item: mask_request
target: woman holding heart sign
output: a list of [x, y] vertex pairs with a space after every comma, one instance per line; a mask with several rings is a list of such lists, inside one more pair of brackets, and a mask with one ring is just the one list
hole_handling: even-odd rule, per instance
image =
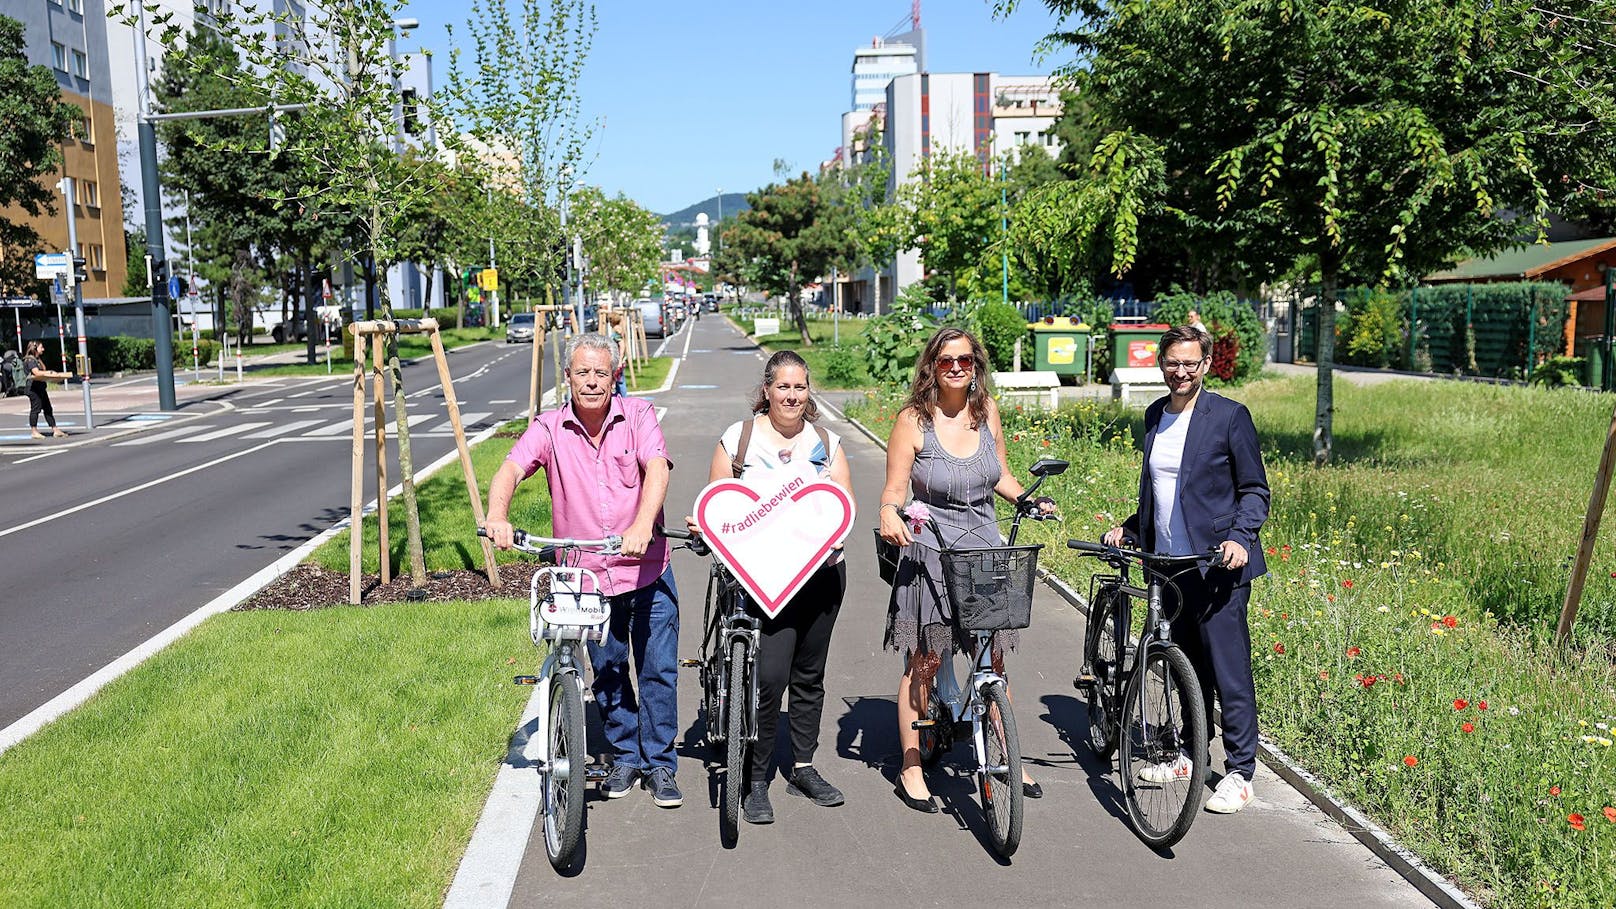
[[[947, 544], [1002, 546], [996, 523], [993, 494], [1014, 502], [1025, 490], [1007, 465], [999, 412], [984, 382], [989, 366], [985, 349], [969, 332], [947, 326], [934, 334], [919, 356], [908, 400], [898, 416], [887, 446], [887, 477], [880, 504], [880, 536], [889, 543], [905, 548], [894, 578], [885, 644], [906, 657], [898, 695], [898, 728], [903, 760], [895, 792], [907, 806], [929, 814], [939, 811], [924, 778], [918, 731], [912, 726], [924, 712], [931, 680], [950, 651], [970, 649], [974, 644], [956, 633], [949, 616], [938, 550], [943, 544], [921, 520], [911, 526], [898, 514], [912, 486], [916, 512], [924, 511], [944, 533]], [[998, 631], [995, 649], [1018, 646], [1018, 631]], [[1023, 793], [1029, 798], [1041, 797], [1041, 787], [1023, 774]], [[1054, 511], [1052, 500], [1039, 499], [1041, 510]], [[1002, 667], [1002, 652], [993, 653], [994, 665]]]
[[[839, 545], [773, 619], [748, 597], [748, 610], [762, 621], [757, 664], [758, 689], [757, 738], [749, 757], [749, 778], [742, 805], [744, 820], [754, 824], [773, 823], [768, 790], [781, 698], [788, 691], [789, 730], [794, 762], [786, 775], [789, 794], [805, 797], [822, 806], [843, 805], [843, 793], [823, 778], [813, 767], [825, 697], [823, 682], [830, 641], [846, 588], [846, 570]], [[753, 417], [733, 424], [723, 433], [711, 460], [709, 482], [768, 474], [771, 479], [796, 474], [809, 480], [826, 479], [852, 494], [850, 470], [837, 435], [813, 424], [818, 418], [806, 362], [793, 351], [779, 351], [768, 360], [752, 401]], [[693, 517], [686, 518], [692, 532], [700, 532]]]

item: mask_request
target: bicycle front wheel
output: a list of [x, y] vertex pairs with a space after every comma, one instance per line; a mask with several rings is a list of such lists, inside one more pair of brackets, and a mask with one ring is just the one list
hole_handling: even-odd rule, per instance
[[1193, 822], [1207, 774], [1207, 730], [1204, 704], [1195, 672], [1185, 654], [1175, 645], [1150, 646], [1132, 679], [1122, 709], [1119, 749], [1119, 769], [1127, 810], [1137, 835], [1152, 848], [1168, 848], [1184, 838]]
[[561, 672], [553, 678], [550, 695], [548, 739], [550, 763], [543, 775], [545, 799], [544, 831], [547, 855], [553, 867], [561, 872], [570, 868], [582, 837], [585, 806], [585, 766], [587, 762], [586, 733], [581, 680], [573, 672]]
[[1020, 844], [1023, 817], [1023, 795], [1021, 757], [1015, 720], [1004, 683], [995, 681], [982, 687], [981, 692], [985, 709], [982, 719], [983, 747], [978, 770], [979, 789], [994, 849], [1004, 858], [1011, 858]]
[[1080, 680], [1079, 688], [1086, 692], [1088, 728], [1087, 745], [1100, 758], [1109, 758], [1117, 746], [1117, 677], [1124, 669], [1121, 642], [1128, 633], [1125, 596], [1118, 590], [1102, 587], [1091, 608], [1087, 623], [1083, 661], [1084, 678]]
[[727, 747], [726, 769], [723, 788], [721, 819], [723, 836], [731, 842], [738, 837], [741, 798], [745, 785], [745, 759], [747, 755], [744, 712], [750, 707], [747, 643], [738, 639], [730, 645], [728, 665], [728, 688], [724, 697]]

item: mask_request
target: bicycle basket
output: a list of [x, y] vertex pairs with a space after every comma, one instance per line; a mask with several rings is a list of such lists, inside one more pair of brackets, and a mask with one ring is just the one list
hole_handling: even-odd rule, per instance
[[1026, 628], [1030, 625], [1037, 556], [1042, 544], [986, 548], [942, 550], [940, 555], [946, 589], [953, 608], [955, 626], [964, 631], [991, 631]]
[[892, 584], [896, 575], [901, 552], [900, 547], [887, 541], [881, 537], [879, 529], [875, 529], [875, 536], [876, 553], [880, 578], [886, 584]]
[[[601, 593], [598, 579], [591, 570], [572, 567], [545, 567], [535, 572], [530, 588], [530, 633], [535, 644], [547, 639], [554, 640], [563, 637], [582, 640], [603, 640], [605, 631], [605, 624], [610, 616], [610, 603]], [[541, 594], [539, 588], [541, 578], [548, 578], [547, 590]]]

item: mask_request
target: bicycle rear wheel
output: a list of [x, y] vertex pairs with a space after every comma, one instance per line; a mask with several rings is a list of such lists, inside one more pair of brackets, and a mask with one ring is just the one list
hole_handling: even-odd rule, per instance
[[1091, 608], [1086, 627], [1083, 667], [1089, 680], [1078, 685], [1087, 698], [1088, 732], [1087, 743], [1092, 751], [1101, 758], [1109, 758], [1117, 745], [1117, 717], [1119, 710], [1116, 682], [1118, 676], [1124, 669], [1121, 642], [1128, 633], [1126, 596], [1114, 589], [1102, 587]]
[[1176, 645], [1151, 645], [1131, 679], [1122, 710], [1119, 744], [1119, 769], [1126, 807], [1137, 835], [1150, 846], [1160, 849], [1172, 846], [1185, 836], [1193, 822], [1207, 774], [1207, 733], [1205, 711], [1197, 678], [1186, 655]]
[[722, 796], [721, 814], [722, 836], [731, 843], [738, 837], [740, 804], [745, 784], [745, 759], [747, 755], [744, 712], [750, 707], [747, 643], [738, 639], [730, 644], [728, 666], [728, 687], [723, 699], [727, 741], [726, 768]]
[[1023, 816], [1023, 797], [1021, 757], [1015, 720], [1004, 684], [996, 681], [981, 688], [985, 710], [982, 720], [984, 753], [979, 756], [978, 784], [994, 850], [1007, 860], [1017, 850], [1021, 836]]
[[553, 867], [562, 872], [570, 868], [582, 836], [585, 806], [585, 766], [587, 762], [586, 733], [581, 681], [574, 672], [560, 672], [553, 678], [550, 695], [548, 737], [550, 764], [543, 780], [545, 797], [544, 833], [547, 855]]

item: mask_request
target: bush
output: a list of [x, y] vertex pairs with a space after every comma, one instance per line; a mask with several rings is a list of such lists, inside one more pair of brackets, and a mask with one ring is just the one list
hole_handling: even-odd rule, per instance
[[880, 384], [906, 387], [912, 378], [914, 364], [925, 343], [938, 327], [938, 321], [926, 312], [913, 309], [904, 309], [870, 319], [864, 337], [867, 368], [872, 379]]
[[1581, 357], [1569, 357], [1561, 355], [1550, 358], [1533, 370], [1529, 378], [1530, 384], [1548, 387], [1579, 386], [1582, 382], [1583, 371], [1586, 365], [1586, 359]]
[[992, 369], [1009, 370], [1014, 360], [1014, 348], [1017, 341], [1027, 333], [1026, 320], [1016, 308], [1001, 302], [989, 302], [974, 307], [970, 312], [970, 319], [974, 332], [987, 350]]
[[825, 378], [829, 383], [841, 386], [857, 385], [865, 376], [865, 364], [854, 347], [834, 346], [824, 353]]
[[[1238, 383], [1257, 378], [1262, 373], [1267, 351], [1267, 333], [1264, 325], [1248, 302], [1240, 300], [1228, 292], [1219, 292], [1203, 298], [1184, 291], [1158, 299], [1154, 317], [1156, 321], [1176, 325], [1186, 323], [1189, 310], [1196, 310], [1215, 339], [1231, 332], [1238, 338], [1233, 374], [1228, 381]], [[1218, 356], [1215, 342], [1214, 357]]]
[[1239, 336], [1234, 331], [1225, 329], [1216, 336], [1213, 346], [1212, 358], [1209, 371], [1210, 375], [1224, 382], [1232, 383], [1236, 376], [1240, 346]]
[[1407, 329], [1399, 296], [1383, 290], [1374, 290], [1353, 295], [1347, 302], [1347, 312], [1340, 326], [1338, 348], [1341, 362], [1378, 368], [1386, 368], [1399, 361]]

